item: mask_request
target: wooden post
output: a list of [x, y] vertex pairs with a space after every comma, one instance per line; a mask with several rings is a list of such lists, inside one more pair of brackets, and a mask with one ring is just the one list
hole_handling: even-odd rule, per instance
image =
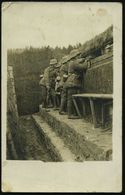
[[94, 128], [97, 128], [97, 123], [95, 111], [93, 99], [91, 98], [89, 98], [90, 102], [91, 111], [94, 125]]
[[81, 118], [81, 115], [78, 108], [76, 101], [74, 97], [71, 98], [73, 98], [73, 102], [76, 110], [79, 117]]
[[85, 110], [86, 112], [85, 107], [85, 102], [83, 98], [80, 98], [80, 99], [82, 106], [83, 115], [84, 117], [86, 113]]
[[104, 114], [105, 108], [104, 110], [105, 107], [103, 102], [102, 101], [102, 106], [101, 113], [102, 111], [101, 115], [102, 113], [101, 117], [102, 121], [101, 120], [102, 124], [102, 128], [106, 127], [105, 126], [105, 112]]

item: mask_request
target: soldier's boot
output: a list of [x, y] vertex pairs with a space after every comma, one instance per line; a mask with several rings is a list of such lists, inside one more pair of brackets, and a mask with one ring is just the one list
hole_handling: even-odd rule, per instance
[[67, 103], [66, 98], [62, 97], [61, 99], [61, 103], [60, 107], [59, 114], [66, 114], [65, 110], [66, 104]]
[[59, 111], [60, 103], [60, 98], [57, 94], [56, 99], [56, 104]]
[[69, 115], [68, 118], [69, 119], [80, 119], [80, 117], [78, 116], [73, 115]]
[[62, 115], [66, 115], [67, 113], [63, 111], [59, 111], [59, 114]]
[[72, 103], [72, 99], [70, 98], [68, 98], [67, 107], [68, 114], [68, 118], [73, 115], [72, 106], [73, 106]]
[[47, 107], [46, 102], [46, 100], [44, 99], [42, 104], [42, 108], [46, 108]]
[[53, 109], [54, 111], [58, 110], [56, 102], [56, 96], [54, 96], [52, 97], [53, 101], [53, 107], [54, 105]]

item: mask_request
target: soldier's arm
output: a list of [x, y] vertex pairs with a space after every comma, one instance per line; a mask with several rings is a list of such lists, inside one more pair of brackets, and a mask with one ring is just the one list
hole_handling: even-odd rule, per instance
[[84, 63], [79, 64], [80, 69], [86, 70], [88, 67], [88, 61], [84, 61]]
[[80, 60], [81, 59], [77, 60], [75, 64], [74, 65], [74, 70], [86, 70], [88, 67], [88, 62], [85, 60], [82, 61], [82, 59]]

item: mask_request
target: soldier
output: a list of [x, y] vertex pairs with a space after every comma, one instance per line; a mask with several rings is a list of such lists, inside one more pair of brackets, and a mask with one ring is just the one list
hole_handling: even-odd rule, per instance
[[44, 73], [44, 77], [47, 90], [47, 104], [49, 104], [50, 99], [52, 103], [54, 108], [56, 108], [56, 101], [55, 86], [55, 80], [58, 73], [57, 74], [57, 69], [61, 66], [57, 64], [57, 60], [55, 59], [51, 59], [50, 62], [50, 66], [45, 69]]
[[46, 103], [47, 97], [47, 89], [45, 83], [45, 81], [43, 75], [44, 74], [40, 75], [40, 79], [41, 77], [39, 84], [40, 85], [42, 94], [41, 93], [42, 99], [42, 108], [46, 108], [47, 106], [47, 101]]
[[59, 114], [63, 115], [66, 114], [67, 108], [67, 91], [65, 85], [66, 81], [68, 77], [68, 74], [64, 74], [63, 77], [62, 81], [60, 83], [61, 97], [61, 103], [60, 107]]
[[57, 76], [55, 82], [55, 86], [56, 100], [56, 107], [59, 108], [60, 104], [61, 95], [60, 88], [60, 78], [61, 80], [60, 76]]
[[68, 56], [64, 56], [62, 59], [62, 65], [60, 69], [60, 75], [61, 79], [60, 83], [61, 97], [61, 103], [60, 107], [59, 114], [66, 114], [67, 108], [67, 92], [65, 87], [65, 83], [68, 77], [68, 62], [69, 58]]
[[76, 52], [76, 54], [72, 52], [71, 58], [70, 58], [71, 60], [68, 67], [68, 78], [66, 82], [67, 95], [68, 97], [67, 103], [68, 117], [70, 119], [75, 119], [79, 118], [76, 113], [76, 112], [73, 102], [72, 95], [75, 94], [81, 93], [83, 89], [82, 85], [83, 83], [83, 72], [87, 69], [88, 65], [87, 61], [83, 58], [77, 59], [79, 55], [79, 52]]
[[69, 58], [68, 56], [64, 56], [62, 59], [62, 66], [60, 68], [60, 76], [63, 81], [63, 76], [64, 74], [68, 74], [68, 63], [67, 65]]

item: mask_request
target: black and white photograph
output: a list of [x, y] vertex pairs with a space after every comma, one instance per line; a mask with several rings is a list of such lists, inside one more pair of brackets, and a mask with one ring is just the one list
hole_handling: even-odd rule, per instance
[[[48, 169], [48, 173], [45, 178], [49, 177], [47, 185], [46, 181], [38, 185], [38, 192], [45, 191], [51, 191], [56, 192], [61, 190], [71, 192], [74, 188], [80, 192], [98, 192], [98, 190], [105, 192], [113, 190], [117, 192], [121, 190], [121, 180], [119, 179], [121, 175], [121, 101], [121, 54], [122, 56], [121, 36], [122, 32], [121, 27], [122, 20], [120, 20], [122, 9], [122, 3], [60, 2], [3, 2], [2, 7], [2, 76], [3, 84], [2, 88], [3, 112], [4, 119], [3, 120], [2, 136], [3, 154], [3, 170], [7, 165], [7, 163], [11, 163], [10, 169], [3, 171], [3, 191], [15, 192], [16, 191], [23, 192], [23, 185], [16, 181], [16, 176], [20, 178], [19, 174], [28, 173], [29, 166], [25, 173], [23, 167], [21, 172], [21, 166], [25, 163], [33, 163], [30, 171], [35, 171], [35, 165], [38, 169], [36, 162], [41, 163], [42, 169]], [[73, 167], [67, 174], [67, 184], [62, 185], [56, 179], [54, 184], [50, 182], [49, 166], [68, 166], [64, 172], [69, 168], [70, 162], [74, 166], [88, 166], [82, 170], [79, 167], [77, 175], [73, 183], [70, 183], [69, 175], [74, 174], [73, 179], [76, 172]], [[97, 174], [97, 181], [104, 176], [104, 181], [105, 185], [98, 186], [96, 181], [91, 185], [94, 176], [90, 177], [90, 170], [95, 171], [95, 178]], [[29, 185], [24, 182], [24, 190], [31, 192], [37, 190], [37, 179], [34, 178], [36, 185], [33, 189], [32, 181]], [[12, 170], [8, 171], [13, 167], [16, 162], [18, 165], [18, 175], [16, 171], [14, 180], [11, 184]], [[118, 174], [112, 180], [114, 171], [119, 164]], [[80, 178], [80, 174], [84, 176], [84, 181], [88, 172], [89, 177], [85, 183]], [[111, 173], [104, 168], [114, 163], [111, 169]], [[97, 169], [97, 165], [105, 167]], [[89, 165], [96, 166], [93, 170]], [[108, 180], [113, 184], [108, 186]], [[107, 172], [109, 179], [105, 179]], [[119, 15], [115, 16], [116, 10]], [[37, 170], [39, 177], [40, 179], [39, 171]], [[69, 189], [67, 186], [69, 181]], [[91, 187], [89, 189], [89, 181]], [[54, 174], [52, 170], [50, 173]]]

